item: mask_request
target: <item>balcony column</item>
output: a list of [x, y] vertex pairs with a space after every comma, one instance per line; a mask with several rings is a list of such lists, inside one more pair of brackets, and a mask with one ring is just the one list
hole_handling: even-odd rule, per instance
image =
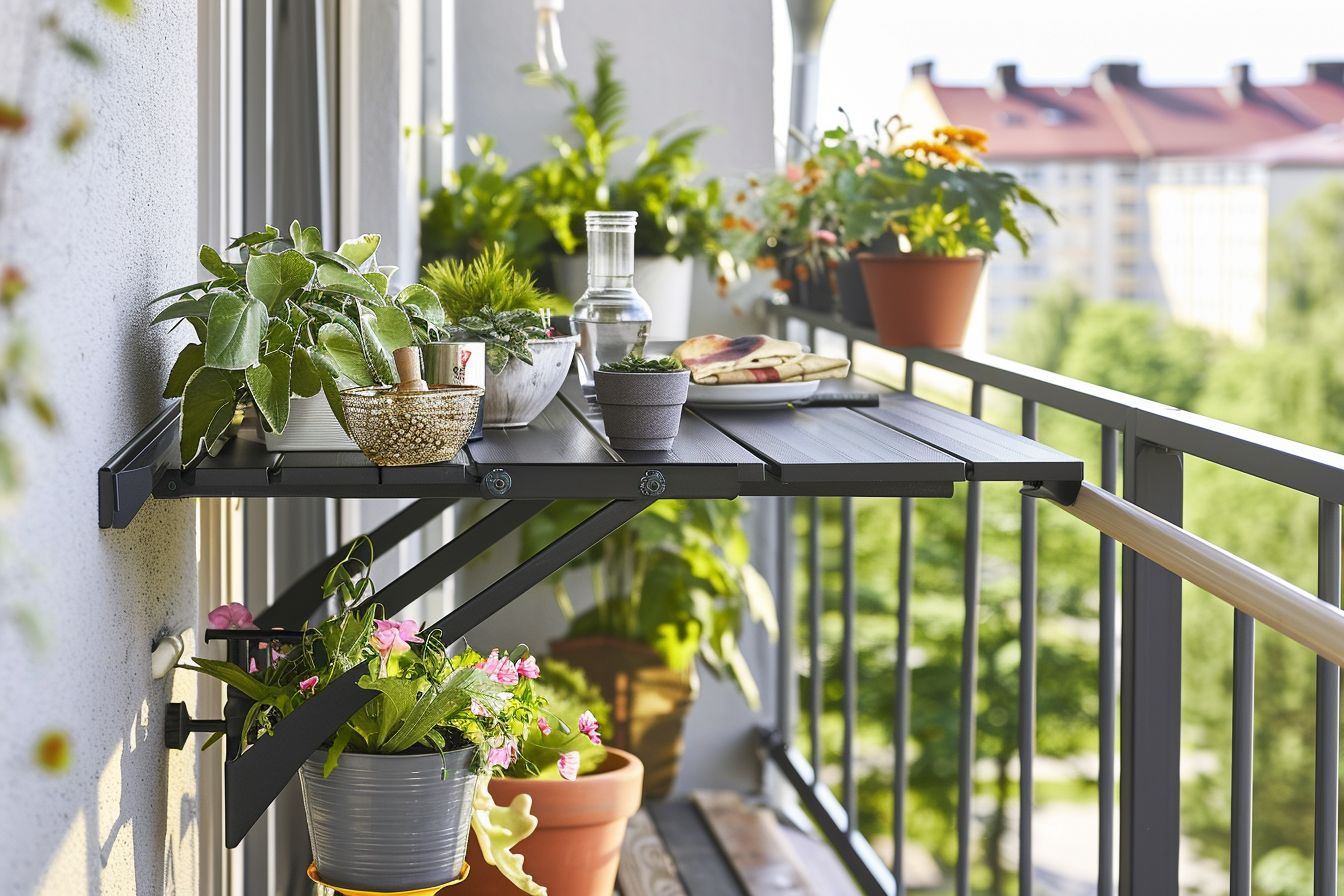
[[[1122, 563], [1120, 847], [1120, 892], [1127, 895], [1177, 893], [1180, 826], [1181, 579], [1132, 551], [1125, 548]], [[1176, 525], [1182, 524], [1183, 486], [1182, 455], [1135, 438], [1131, 424], [1125, 438], [1124, 498]]]

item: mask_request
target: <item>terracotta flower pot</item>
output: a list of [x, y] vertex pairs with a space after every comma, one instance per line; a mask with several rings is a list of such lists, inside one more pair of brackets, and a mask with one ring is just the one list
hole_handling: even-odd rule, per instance
[[879, 339], [882, 345], [890, 347], [925, 346], [944, 348], [959, 348], [964, 341], [971, 310], [985, 261], [984, 256], [944, 257], [905, 254], [887, 255], [864, 253], [858, 257]]
[[[506, 805], [522, 792], [532, 796], [532, 813], [538, 820], [537, 829], [514, 849], [524, 857], [524, 869], [553, 896], [605, 896], [613, 892], [627, 820], [640, 809], [643, 767], [637, 757], [613, 747], [599, 772], [579, 776], [575, 781], [502, 778], [493, 778], [489, 784], [491, 796], [497, 805]], [[473, 872], [450, 892], [464, 896], [507, 896], [518, 891], [497, 869], [486, 864], [473, 835], [469, 843], [467, 861]]]
[[677, 777], [683, 748], [683, 730], [685, 718], [695, 697], [693, 670], [680, 672], [667, 667], [658, 653], [642, 643], [615, 638], [587, 637], [552, 642], [550, 652], [552, 656], [580, 669], [612, 705], [611, 730], [602, 732], [604, 743], [631, 751], [644, 763], [644, 797], [654, 799], [665, 797], [671, 790]]

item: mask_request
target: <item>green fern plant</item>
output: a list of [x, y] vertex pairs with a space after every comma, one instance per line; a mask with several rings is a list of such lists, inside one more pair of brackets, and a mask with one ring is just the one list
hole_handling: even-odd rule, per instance
[[530, 272], [519, 269], [502, 244], [494, 243], [485, 247], [482, 252], [470, 261], [448, 258], [425, 265], [422, 283], [438, 295], [448, 323], [455, 323], [488, 310], [499, 312], [523, 309], [538, 311], [555, 305], [556, 299], [541, 290]]

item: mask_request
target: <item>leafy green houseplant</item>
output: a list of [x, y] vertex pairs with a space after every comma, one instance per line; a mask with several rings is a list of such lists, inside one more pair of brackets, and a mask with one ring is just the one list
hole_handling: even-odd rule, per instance
[[[448, 652], [437, 631], [422, 632], [416, 621], [383, 619], [361, 550], [373, 555], [368, 539], [360, 539], [326, 578], [322, 595], [337, 600], [341, 612], [302, 633], [300, 640], [282, 650], [263, 651], [261, 667], [254, 658], [248, 670], [224, 661], [196, 657], [187, 668], [217, 678], [253, 701], [243, 724], [244, 749], [348, 672], [362, 670], [358, 686], [374, 693], [373, 699], [351, 716], [300, 770], [318, 874], [324, 879], [362, 888], [395, 885], [404, 890], [445, 884], [459, 876], [466, 850], [464, 831], [472, 823], [491, 862], [524, 892], [543, 892], [509, 848], [537, 825], [526, 805], [496, 806], [487, 791], [490, 776], [507, 773], [572, 781], [587, 761], [594, 769], [601, 758], [599, 728], [592, 712], [574, 709], [573, 698], [552, 708], [537, 688], [542, 669], [524, 645], [509, 653]], [[256, 628], [246, 608], [232, 603], [210, 613], [212, 627]], [[376, 860], [390, 843], [424, 842], [424, 860], [403, 857], [396, 868]], [[400, 781], [395, 804], [382, 793], [388, 781]], [[365, 820], [353, 831], [347, 818], [356, 811]], [[358, 876], [380, 866], [379, 878], [371, 881]], [[587, 744], [582, 755], [573, 742], [582, 739]], [[368, 815], [370, 803], [385, 810]]]
[[151, 322], [189, 323], [198, 340], [183, 347], [171, 370], [163, 397], [181, 399], [180, 454], [184, 464], [195, 458], [203, 444], [212, 451], [231, 423], [240, 404], [253, 403], [265, 427], [282, 433], [288, 423], [291, 399], [324, 394], [333, 413], [344, 428], [339, 392], [343, 385], [391, 384], [397, 381], [391, 355], [396, 349], [428, 341], [440, 334], [445, 314], [434, 292], [415, 283], [392, 295], [387, 286], [396, 269], [377, 265], [378, 235], [368, 234], [342, 243], [334, 252], [324, 248], [318, 229], [294, 222], [285, 237], [274, 226], [237, 238], [225, 251], [240, 250], [240, 261], [228, 261], [211, 247], [202, 246], [198, 259], [210, 278], [167, 292], [155, 301], [173, 299]]
[[594, 373], [595, 397], [601, 408], [606, 436], [611, 446], [619, 450], [639, 450], [666, 451], [671, 449], [679, 430], [683, 407], [688, 395], [690, 372], [674, 357], [651, 359], [634, 353], [603, 365]]
[[[737, 686], [749, 706], [759, 707], [759, 691], [754, 675], [739, 646], [740, 632], [747, 619], [763, 624], [773, 639], [777, 631], [773, 594], [761, 574], [750, 564], [749, 545], [741, 526], [745, 508], [741, 503], [662, 499], [570, 565], [590, 569], [595, 605], [577, 615], [562, 576], [551, 578], [557, 601], [570, 622], [563, 640], [552, 643], [551, 655], [580, 668], [601, 689], [614, 708], [609, 742], [632, 751], [645, 762], [645, 796], [666, 794], [676, 777], [681, 749], [681, 725], [695, 694], [697, 657], [713, 674], [724, 676]], [[548, 509], [524, 527], [521, 554], [527, 557], [583, 519], [599, 506], [588, 502], [563, 502]]]

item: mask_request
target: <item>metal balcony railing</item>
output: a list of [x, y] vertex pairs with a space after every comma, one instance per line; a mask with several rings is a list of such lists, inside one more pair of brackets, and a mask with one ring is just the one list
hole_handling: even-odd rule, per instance
[[[1229, 893], [1250, 895], [1255, 621], [1266, 624], [1317, 653], [1313, 862], [1316, 894], [1336, 893], [1339, 754], [1339, 665], [1344, 659], [1344, 615], [1339, 608], [1341, 555], [1340, 503], [1344, 501], [1344, 456], [987, 355], [922, 349], [894, 350], [903, 360], [905, 390], [912, 391], [921, 367], [969, 382], [971, 415], [982, 417], [987, 387], [1021, 398], [1021, 434], [1036, 439], [1039, 408], [1052, 408], [1097, 425], [1101, 461], [1098, 486], [1086, 483], [1076, 496], [1055, 494], [1048, 483], [1024, 489], [1020, 524], [1020, 592], [1018, 893], [1032, 894], [1036, 675], [1037, 497], [1050, 497], [1099, 531], [1099, 733], [1097, 894], [1132, 894], [1176, 894], [1179, 890], [1181, 711], [1180, 681], [1182, 577], [1235, 607]], [[807, 657], [795, 657], [797, 609], [788, 559], [781, 560], [778, 718], [764, 737], [770, 755], [867, 894], [905, 894], [904, 852], [911, 694], [911, 602], [915, 579], [911, 497], [899, 499], [896, 666], [893, 748], [893, 862], [885, 864], [859, 830], [856, 749], [858, 675], [856, 653], [855, 513], [852, 498], [841, 498], [843, 737], [839, 799], [821, 779], [822, 558], [818, 499], [807, 504]], [[1183, 459], [1186, 454], [1313, 497], [1318, 501], [1318, 592], [1314, 596], [1183, 530]], [[955, 893], [970, 896], [971, 874], [982, 499], [979, 481], [967, 485], [963, 587], [965, 611], [961, 650]], [[776, 333], [816, 344], [820, 333], [839, 334], [851, 351], [856, 342], [878, 346], [875, 332], [795, 306], [768, 306]], [[799, 703], [809, 706], [810, 762], [794, 744]], [[788, 508], [779, 534], [786, 559], [793, 549]], [[1115, 784], [1119, 778], [1119, 856], [1114, 853]], [[801, 668], [806, 668], [810, 691], [791, 700]], [[1119, 606], [1116, 593], [1117, 543], [1122, 545]], [[1119, 698], [1119, 743], [1114, 721]], [[1115, 495], [1123, 468], [1123, 496]]]

